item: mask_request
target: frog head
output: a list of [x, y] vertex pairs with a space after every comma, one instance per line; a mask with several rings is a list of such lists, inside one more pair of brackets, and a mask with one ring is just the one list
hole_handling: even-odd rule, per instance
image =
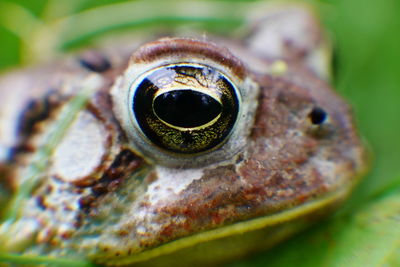
[[[329, 86], [325, 70], [315, 71], [315, 57], [321, 46], [311, 42], [308, 47], [294, 39], [289, 43], [285, 32], [269, 38], [282, 46], [279, 50], [266, 45], [264, 51], [259, 29], [247, 42], [234, 42], [221, 38], [163, 38], [137, 46], [128, 58], [124, 53], [97, 58], [96, 62], [80, 61], [83, 67], [67, 61], [59, 65], [42, 67], [40, 81], [31, 82], [37, 71], [23, 73], [2, 81], [0, 91], [6, 98], [13, 94], [3, 92], [17, 76], [21, 84], [15, 87], [17, 92], [36, 87], [35, 93], [56, 103], [48, 114], [36, 122], [35, 130], [22, 141], [31, 150], [15, 153], [11, 183], [17, 193], [30, 184], [28, 196], [24, 199], [17, 215], [0, 227], [0, 237], [4, 249], [15, 252], [63, 257], [88, 258], [97, 263], [109, 265], [124, 265], [143, 262], [168, 264], [180, 258], [180, 263], [203, 262], [237, 256], [271, 245], [329, 213], [345, 198], [357, 182], [366, 165], [365, 151], [356, 132], [349, 107]], [[261, 32], [268, 33], [271, 23], [264, 19], [259, 25], [266, 23]], [[57, 88], [55, 95], [49, 94], [48, 87]], [[95, 63], [110, 62], [97, 69]], [[29, 176], [35, 168], [41, 171]], [[21, 103], [33, 97], [29, 95]]]

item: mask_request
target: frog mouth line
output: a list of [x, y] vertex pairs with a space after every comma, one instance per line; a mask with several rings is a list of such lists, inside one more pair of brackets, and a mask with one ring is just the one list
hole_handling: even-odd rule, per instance
[[350, 193], [352, 189], [357, 183], [358, 179], [354, 179], [350, 187], [344, 187], [340, 190], [329, 194], [321, 199], [315, 199], [293, 208], [285, 211], [262, 217], [239, 222], [220, 228], [210, 230], [186, 237], [181, 238], [148, 250], [141, 252], [137, 254], [110, 260], [108, 257], [97, 257], [91, 258], [94, 262], [107, 265], [108, 266], [117, 266], [138, 263], [153, 259], [157, 257], [169, 255], [180, 250], [204, 243], [224, 238], [275, 226], [292, 221], [311, 214], [332, 203], [336, 203], [337, 200], [344, 199]]

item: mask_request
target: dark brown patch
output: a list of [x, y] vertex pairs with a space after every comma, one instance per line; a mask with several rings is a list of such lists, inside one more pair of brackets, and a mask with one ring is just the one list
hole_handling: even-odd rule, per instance
[[97, 179], [94, 177], [86, 177], [82, 178], [78, 180], [73, 182], [74, 184], [75, 185], [79, 187], [87, 187], [91, 186], [95, 183]]
[[107, 183], [99, 183], [95, 184], [92, 188], [92, 192], [96, 195], [102, 195], [108, 192], [107, 185]]
[[38, 207], [39, 207], [43, 210], [44, 210], [48, 207], [45, 204], [44, 196], [40, 195], [38, 197], [37, 195], [36, 202]]
[[118, 233], [119, 236], [123, 237], [128, 235], [129, 233], [129, 231], [125, 230], [119, 230]]
[[165, 38], [147, 44], [138, 49], [132, 56], [131, 59], [134, 63], [150, 62], [163, 57], [174, 55], [187, 57], [190, 54], [208, 58], [219, 63], [220, 64], [225, 66], [241, 79], [244, 79], [246, 72], [245, 68], [241, 61], [230, 53], [228, 49], [216, 45], [210, 42], [206, 42], [192, 39], [174, 38]]
[[96, 72], [100, 72], [98, 73], [104, 72], [108, 70], [112, 67], [110, 62], [104, 55], [97, 51], [91, 50], [85, 52], [80, 56], [79, 61], [80, 65], [85, 68], [91, 71]]
[[80, 210], [81, 209], [85, 211], [89, 210], [92, 204], [95, 200], [96, 198], [94, 196], [90, 195], [88, 196], [86, 196], [79, 199]]
[[47, 185], [45, 190], [45, 194], [51, 194], [54, 189], [51, 185]]
[[[100, 179], [96, 180], [96, 182], [91, 188], [91, 194], [80, 199], [79, 202], [81, 210], [86, 214], [93, 212], [93, 208], [96, 208], [99, 198], [106, 194], [117, 190], [124, 179], [128, 177], [141, 166], [144, 161], [135, 154], [135, 153], [128, 149], [124, 149], [117, 155], [112, 163], [108, 169], [106, 169]], [[76, 224], [81, 226], [81, 223]], [[80, 220], [83, 218], [76, 218]]]
[[[140, 158], [129, 149], [125, 149], [120, 152], [116, 157], [111, 166], [107, 169], [99, 180], [95, 187], [98, 189], [102, 188], [104, 191], [104, 186], [109, 190], [108, 186], [112, 183], [119, 179], [123, 178], [127, 175], [129, 175], [139, 167], [143, 162], [142, 158]], [[93, 193], [101, 194], [100, 192]], [[112, 185], [111, 188], [115, 188]]]
[[33, 135], [39, 131], [38, 124], [50, 118], [52, 113], [60, 106], [65, 99], [54, 89], [50, 89], [42, 98], [34, 99], [30, 100], [24, 109], [19, 118], [19, 122], [17, 130], [19, 137], [18, 145], [13, 149], [11, 154], [11, 158], [15, 159], [16, 155], [22, 152], [32, 152], [35, 148], [29, 144], [29, 138]]
[[72, 232], [68, 231], [64, 232], [59, 236], [63, 239], [66, 240], [71, 238], [73, 234]]

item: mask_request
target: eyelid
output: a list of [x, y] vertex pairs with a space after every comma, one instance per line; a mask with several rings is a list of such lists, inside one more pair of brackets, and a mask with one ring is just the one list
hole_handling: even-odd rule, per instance
[[206, 42], [193, 39], [183, 38], [164, 38], [156, 41], [151, 42], [140, 48], [133, 54], [130, 60], [131, 63], [141, 64], [156, 61], [163, 58], [170, 57], [185, 57], [189, 58], [192, 56], [204, 58], [211, 60], [228, 69], [240, 79], [244, 79], [246, 74], [246, 70], [243, 64], [239, 59], [232, 55], [228, 49], [216, 45], [211, 42]]

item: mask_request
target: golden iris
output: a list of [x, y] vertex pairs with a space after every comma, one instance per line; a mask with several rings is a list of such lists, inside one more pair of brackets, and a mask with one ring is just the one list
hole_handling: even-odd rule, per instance
[[182, 63], [160, 67], [148, 73], [138, 85], [133, 96], [133, 113], [141, 130], [148, 139], [159, 147], [168, 151], [189, 154], [206, 151], [223, 144], [234, 126], [239, 110], [239, 102], [235, 87], [221, 72], [208, 66], [197, 64]]

